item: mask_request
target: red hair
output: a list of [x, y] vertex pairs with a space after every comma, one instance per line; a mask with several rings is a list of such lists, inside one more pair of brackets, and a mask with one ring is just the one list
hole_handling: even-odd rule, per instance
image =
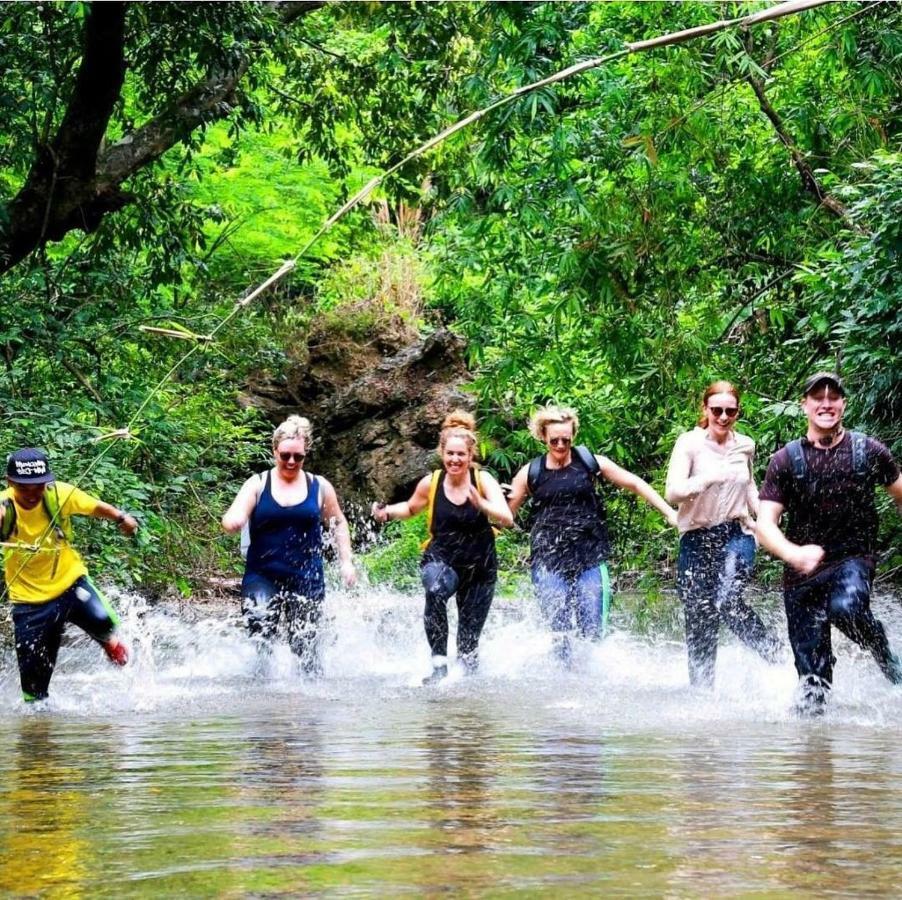
[[[715, 394], [722, 393], [731, 394], [735, 399], [738, 407], [740, 404], [740, 394], [737, 388], [730, 382], [724, 380], [720, 380], [712, 383], [707, 387], [703, 395], [701, 403], [703, 409], [706, 408], [708, 399]], [[704, 427], [707, 423], [707, 416], [703, 414], [697, 423], [699, 427]]]

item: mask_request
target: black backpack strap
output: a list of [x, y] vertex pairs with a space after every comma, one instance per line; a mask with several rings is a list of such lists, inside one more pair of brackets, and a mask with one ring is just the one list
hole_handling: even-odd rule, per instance
[[858, 477], [863, 477], [867, 471], [867, 439], [865, 434], [855, 431], [850, 432], [852, 459], [852, 471]]
[[585, 445], [575, 445], [573, 449], [577, 457], [593, 478], [600, 476], [600, 466], [596, 457]]
[[527, 476], [527, 485], [529, 493], [533, 494], [535, 490], [541, 470], [543, 457], [539, 456], [530, 461]]
[[800, 480], [804, 479], [807, 473], [807, 466], [801, 440], [797, 439], [786, 444], [786, 449], [789, 457], [792, 474], [795, 479]]

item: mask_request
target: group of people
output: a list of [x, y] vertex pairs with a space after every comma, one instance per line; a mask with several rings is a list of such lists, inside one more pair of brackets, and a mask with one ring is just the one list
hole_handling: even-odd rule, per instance
[[[758, 543], [785, 563], [784, 594], [789, 639], [800, 680], [800, 710], [822, 712], [833, 680], [832, 625], [870, 652], [889, 681], [902, 685], [902, 667], [870, 605], [877, 532], [876, 487], [884, 487], [902, 510], [902, 474], [887, 448], [876, 439], [844, 429], [845, 387], [836, 373], [817, 372], [803, 384], [801, 405], [808, 422], [805, 436], [786, 445], [771, 458], [760, 493], [753, 478], [754, 442], [734, 429], [740, 413], [740, 393], [730, 382], [716, 381], [703, 394], [698, 425], [677, 439], [668, 468], [664, 498], [644, 480], [576, 442], [579, 424], [575, 410], [548, 405], [533, 414], [529, 430], [545, 451], [516, 472], [506, 496], [497, 480], [477, 464], [475, 420], [468, 412], [454, 411], [444, 420], [439, 439], [440, 468], [421, 477], [408, 501], [372, 504], [372, 516], [378, 524], [426, 513], [429, 536], [423, 547], [421, 574], [425, 597], [424, 625], [433, 660], [427, 683], [443, 679], [448, 671], [448, 601], [455, 595], [458, 613], [457, 657], [468, 672], [477, 668], [479, 639], [492, 603], [497, 575], [495, 528], [512, 526], [521, 507], [528, 507], [531, 579], [558, 658], [569, 665], [575, 639], [592, 640], [605, 632], [611, 593], [608, 566], [611, 547], [601, 481], [637, 494], [680, 531], [677, 588], [684, 609], [690, 683], [712, 685], [721, 623], [768, 661], [779, 660], [783, 643], [744, 599]], [[245, 481], [221, 522], [227, 533], [245, 532], [248, 553], [241, 589], [243, 619], [250, 634], [269, 640], [285, 622], [290, 645], [307, 673], [319, 672], [319, 625], [325, 594], [323, 559], [324, 525], [332, 534], [345, 586], [356, 584], [349, 529], [333, 485], [303, 467], [313, 438], [309, 420], [292, 415], [272, 434], [273, 467]], [[46, 455], [28, 448], [8, 457], [8, 489], [0, 497], [0, 525], [22, 687], [26, 700], [45, 698], [65, 622], [73, 621], [100, 643], [112, 661], [125, 665], [129, 651], [115, 635], [116, 615], [91, 582], [70, 541], [69, 520], [75, 514], [114, 520], [127, 535], [138, 525], [129, 515], [53, 478]]]

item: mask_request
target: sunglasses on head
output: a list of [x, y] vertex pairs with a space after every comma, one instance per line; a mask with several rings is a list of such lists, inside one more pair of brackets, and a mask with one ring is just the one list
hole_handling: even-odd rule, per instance
[[738, 407], [731, 407], [709, 406], [708, 408], [717, 419], [724, 415], [731, 419], [737, 416], [739, 411]]
[[568, 446], [572, 444], [572, 439], [568, 437], [555, 437], [548, 440], [549, 445], [556, 447], [559, 446]]
[[295, 452], [279, 452], [279, 458], [284, 462], [292, 461], [297, 463], [303, 461], [306, 455], [305, 453]]

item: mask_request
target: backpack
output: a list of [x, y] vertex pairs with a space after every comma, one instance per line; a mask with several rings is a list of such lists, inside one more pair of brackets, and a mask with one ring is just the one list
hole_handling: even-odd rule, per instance
[[[575, 445], [572, 449], [576, 457], [588, 472], [592, 480], [600, 476], [600, 466], [594, 454], [584, 445]], [[527, 486], [530, 494], [533, 494], [541, 471], [543, 456], [535, 457], [530, 463], [527, 478]]]
[[[866, 448], [867, 450], [866, 437], [862, 432], [849, 431], [852, 447], [852, 473], [859, 478], [863, 478], [867, 471]], [[786, 445], [793, 477], [798, 481], [804, 481], [807, 475], [808, 468], [803, 449], [801, 439], [796, 439]]]

